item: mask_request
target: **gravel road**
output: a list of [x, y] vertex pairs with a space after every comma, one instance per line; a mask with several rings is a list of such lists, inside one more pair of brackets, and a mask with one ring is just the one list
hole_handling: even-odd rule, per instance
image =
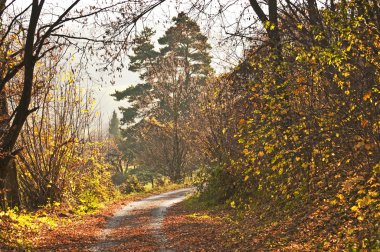
[[114, 214], [107, 222], [104, 228], [99, 235], [99, 241], [97, 245], [90, 250], [94, 252], [107, 251], [152, 251], [169, 252], [173, 251], [167, 243], [165, 235], [162, 231], [161, 227], [163, 222], [166, 211], [171, 206], [184, 200], [188, 194], [193, 192], [196, 188], [185, 188], [156, 195], [137, 201], [127, 204], [117, 211]]

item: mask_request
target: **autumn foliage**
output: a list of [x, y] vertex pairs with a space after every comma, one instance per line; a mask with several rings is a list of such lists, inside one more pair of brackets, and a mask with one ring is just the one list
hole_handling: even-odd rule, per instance
[[[89, 14], [65, 18], [66, 12], [55, 22], [43, 26], [39, 16], [44, 2], [35, 1], [18, 16], [7, 15], [4, 23], [0, 22], [0, 49], [4, 59], [0, 65], [0, 196], [0, 242], [10, 246], [19, 243], [19, 223], [29, 223], [29, 213], [19, 214], [18, 209], [63, 209], [78, 214], [89, 213], [117, 195], [116, 184], [123, 193], [144, 191], [144, 184], [163, 185], [169, 181], [182, 182], [190, 177], [199, 188], [197, 205], [206, 207], [215, 206], [224, 210], [214, 215], [233, 215], [225, 226], [230, 248], [265, 250], [274, 249], [295, 251], [378, 251], [380, 247], [380, 181], [380, 7], [377, 1], [348, 0], [319, 2], [314, 0], [300, 1], [250, 0], [241, 16], [242, 20], [251, 8], [256, 22], [247, 28], [230, 35], [247, 43], [241, 61], [223, 73], [213, 71], [208, 38], [191, 14], [196, 9], [198, 18], [205, 14], [214, 1], [194, 4], [189, 12], [180, 12], [161, 38], [155, 41], [155, 31], [147, 27], [133, 37], [130, 30], [138, 27], [137, 21], [163, 2], [141, 1], [141, 5], [121, 2], [103, 9], [89, 8]], [[124, 49], [129, 49], [129, 70], [140, 74], [141, 83], [113, 93], [115, 99], [129, 103], [120, 109], [122, 116], [120, 125], [115, 111], [109, 125], [110, 138], [106, 140], [93, 123], [98, 119], [91, 92], [81, 86], [81, 71], [59, 65], [69, 56], [63, 52], [70, 47], [80, 48], [74, 39], [98, 45], [107, 68], [115, 63]], [[66, 22], [93, 15], [108, 24], [102, 38], [108, 41], [51, 33], [61, 29]], [[220, 7], [216, 14], [206, 15], [213, 23], [220, 15], [223, 25], [226, 9], [237, 3], [216, 1]], [[30, 22], [26, 33], [15, 25], [20, 17]], [[172, 219], [189, 221], [188, 210], [179, 207], [179, 212], [187, 213]], [[108, 12], [123, 13], [123, 18], [106, 19]], [[85, 56], [88, 49], [94, 57], [94, 47], [81, 50]], [[205, 227], [210, 233], [212, 221], [208, 220], [209, 225]], [[5, 1], [0, 1], [0, 7], [6, 9]], [[74, 1], [68, 12], [80, 1]], [[124, 67], [122, 60], [116, 72]], [[136, 8], [144, 9], [140, 14]]]
[[[318, 14], [317, 25], [310, 23], [308, 19], [283, 16], [279, 25], [284, 39], [280, 64], [276, 54], [270, 49], [252, 47], [245, 59], [233, 72], [222, 77], [214, 91], [218, 94], [217, 104], [224, 100], [222, 95], [225, 89], [234, 97], [224, 106], [211, 107], [213, 116], [220, 114], [219, 120], [228, 115], [224, 120], [224, 128], [217, 129], [217, 124], [211, 122], [208, 126], [219, 132], [218, 139], [224, 143], [224, 160], [212, 152], [208, 152], [220, 162], [211, 164], [209, 186], [205, 188], [205, 194], [229, 203], [233, 207], [239, 206], [263, 218], [271, 216], [273, 220], [295, 216], [301, 211], [324, 220], [323, 224], [316, 224], [311, 228], [332, 228], [324, 232], [325, 239], [315, 239], [311, 242], [315, 248], [327, 247], [332, 250], [349, 249], [379, 249], [379, 243], [379, 147], [379, 55], [379, 21], [370, 10], [371, 3], [348, 1], [337, 5], [335, 10], [323, 9]], [[237, 149], [228, 140], [233, 135], [240, 144], [238, 156], [232, 155]], [[226, 107], [234, 112], [225, 113]]]

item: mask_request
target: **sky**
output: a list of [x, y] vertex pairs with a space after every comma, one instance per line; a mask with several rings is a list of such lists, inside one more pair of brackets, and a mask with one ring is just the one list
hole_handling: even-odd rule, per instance
[[[225, 36], [225, 34], [221, 27], [221, 22], [228, 23], [228, 18], [235, 19], [240, 13], [239, 8], [231, 8], [227, 13], [227, 17], [223, 20], [215, 21], [212, 23], [208, 22], [203, 18], [198, 16], [198, 20], [197, 21], [200, 26], [202, 31], [209, 37], [209, 42], [213, 47], [211, 54], [213, 57], [212, 65], [216, 72], [219, 73], [229, 70], [232, 65], [237, 63], [241, 55], [243, 50], [242, 46], [238, 45], [231, 47], [231, 44], [226, 44], [220, 43]], [[102, 114], [104, 124], [108, 124], [114, 110], [118, 111], [119, 117], [118, 107], [129, 105], [126, 101], [115, 101], [111, 94], [115, 92], [115, 90], [123, 90], [128, 87], [141, 82], [138, 77], [138, 73], [133, 73], [127, 70], [127, 65], [121, 73], [123, 77], [118, 77], [113, 80], [114, 85], [108, 84], [101, 85], [97, 84], [93, 85], [94, 94], [98, 103], [97, 108]], [[164, 34], [165, 30], [172, 25], [172, 17], [176, 16], [180, 11], [189, 9], [186, 5], [177, 5], [178, 2], [174, 0], [168, 0], [152, 11], [147, 17], [144, 22], [139, 22], [137, 26], [137, 32], [146, 26], [151, 27], [156, 30], [156, 36], [152, 39], [156, 40]], [[124, 55], [124, 60], [127, 60], [127, 55]]]
[[128, 71], [124, 71], [123, 76], [115, 79], [115, 84], [106, 84], [101, 86], [99, 85], [93, 85], [92, 90], [94, 91], [94, 95], [97, 102], [96, 109], [100, 111], [105, 124], [108, 124], [112, 115], [113, 111], [116, 111], [120, 118], [120, 114], [118, 110], [119, 106], [127, 106], [127, 101], [115, 101], [111, 94], [115, 92], [115, 90], [121, 91], [132, 85], [134, 85], [140, 82], [138, 74]]
[[[226, 6], [225, 3], [231, 3], [231, 0], [218, 0], [209, 5], [202, 11], [196, 9], [189, 13], [190, 17], [197, 17], [197, 22], [200, 26], [204, 34], [208, 36], [209, 42], [213, 47], [211, 54], [213, 57], [212, 65], [218, 74], [229, 69], [232, 65], [237, 63], [244, 48], [240, 45], [225, 43], [226, 32], [222, 29], [222, 25], [233, 31], [234, 28], [229, 26], [235, 19], [240, 18], [241, 10], [249, 1], [236, 1], [234, 5], [227, 10], [222, 18], [212, 18], [212, 16], [201, 14], [201, 12], [213, 13], [217, 13], [221, 5]], [[111, 95], [116, 90], [122, 90], [132, 85], [139, 83], [138, 73], [133, 73], [127, 70], [129, 64], [125, 64], [125, 66], [120, 73], [116, 74], [113, 80], [113, 85], [109, 84], [112, 73], [101, 72], [95, 71], [95, 67], [90, 66], [85, 70], [98, 81], [90, 81], [86, 78], [84, 85], [91, 88], [97, 101], [96, 109], [101, 113], [104, 124], [108, 124], [113, 111], [117, 111], [119, 106], [128, 106], [126, 101], [116, 102]], [[153, 27], [156, 31], [156, 39], [162, 36], [165, 30], [172, 25], [172, 18], [182, 11], [188, 12], [191, 8], [191, 1], [167, 0], [157, 7], [150, 13], [144, 17], [144, 22], [138, 22], [136, 28], [137, 32], [146, 26]], [[45, 18], [54, 20], [57, 14], [61, 13], [75, 0], [46, 0], [45, 7]], [[81, 26], [75, 23], [71, 24], [64, 28], [72, 32], [77, 32], [83, 35], [89, 34], [93, 35], [99, 33], [99, 27]], [[104, 4], [107, 2], [116, 0], [82, 0], [77, 7], [79, 9], [89, 5]], [[30, 3], [29, 1], [19, 0], [15, 4], [21, 7]], [[121, 56], [125, 62], [128, 62], [128, 57], [126, 52]], [[92, 61], [99, 61], [99, 58], [89, 59]], [[109, 17], [116, 19], [117, 15]], [[80, 59], [80, 54], [75, 56]]]

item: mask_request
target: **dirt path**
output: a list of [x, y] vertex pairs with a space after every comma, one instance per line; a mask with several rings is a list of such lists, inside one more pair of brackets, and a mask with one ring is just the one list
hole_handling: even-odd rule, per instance
[[161, 228], [167, 208], [185, 199], [186, 195], [194, 190], [194, 188], [185, 188], [153, 196], [127, 204], [117, 211], [107, 222], [104, 229], [100, 232], [98, 244], [90, 250], [94, 252], [105, 251], [173, 251], [168, 246], [165, 235]]

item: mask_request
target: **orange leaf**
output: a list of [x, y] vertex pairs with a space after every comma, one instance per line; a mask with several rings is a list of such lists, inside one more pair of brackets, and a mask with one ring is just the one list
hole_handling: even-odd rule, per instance
[[361, 125], [364, 129], [367, 125], [368, 123], [368, 120], [364, 119], [361, 121]]
[[363, 100], [366, 101], [369, 99], [370, 99], [371, 95], [371, 91], [366, 92], [363, 96]]

